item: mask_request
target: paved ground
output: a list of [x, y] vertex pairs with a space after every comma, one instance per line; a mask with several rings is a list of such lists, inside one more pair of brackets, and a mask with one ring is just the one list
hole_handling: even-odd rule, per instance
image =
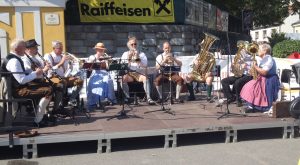
[[160, 148], [136, 149], [123, 151], [119, 151], [106, 154], [98, 154], [94, 153], [70, 155], [41, 157], [37, 159], [21, 160], [4, 160], [0, 161], [0, 164], [11, 164], [15, 165], [19, 163], [23, 164], [58, 165], [100, 165], [98, 164], [107, 165], [148, 165], [152, 164], [159, 165], [175, 165], [179, 164], [190, 165], [208, 164], [221, 165], [241, 165], [239, 164], [248, 165], [297, 165], [300, 158], [300, 138], [296, 139], [269, 139], [249, 141], [227, 144], [222, 143], [204, 144], [180, 146], [176, 148], [164, 149]]

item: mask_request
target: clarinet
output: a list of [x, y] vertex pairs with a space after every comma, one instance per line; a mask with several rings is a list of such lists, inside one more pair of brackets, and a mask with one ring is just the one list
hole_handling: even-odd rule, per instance
[[[59, 75], [57, 73], [54, 69], [51, 68], [52, 73], [60, 80], [62, 80], [62, 77]], [[42, 59], [44, 63], [48, 63], [47, 62], [41, 54], [40, 55], [38, 51], [37, 54], [41, 59]]]
[[[47, 80], [50, 84], [52, 86], [52, 88], [54, 84], [52, 80], [48, 77], [47, 76], [43, 71], [43, 78]], [[35, 67], [40, 68], [35, 62], [36, 61], [32, 61], [34, 60], [26, 53], [25, 54], [27, 57]]]

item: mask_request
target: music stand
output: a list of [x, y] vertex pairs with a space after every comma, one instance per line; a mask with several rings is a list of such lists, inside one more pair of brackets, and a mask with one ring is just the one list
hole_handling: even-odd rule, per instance
[[[218, 120], [225, 117], [236, 116], [246, 116], [245, 114], [231, 113], [229, 110], [228, 105], [229, 105], [228, 101], [228, 97], [227, 96], [226, 106], [226, 110], [222, 115], [217, 118]], [[227, 77], [229, 77], [229, 59], [231, 62], [231, 55], [230, 46], [228, 32], [227, 33], [227, 40], [229, 52], [229, 55], [227, 55]]]
[[[124, 98], [124, 96], [125, 98], [123, 90], [122, 92], [120, 86], [121, 86], [120, 83], [122, 84], [123, 82], [123, 75], [125, 75], [128, 71], [129, 70], [128, 63], [124, 63], [118, 62], [120, 63], [114, 62], [109, 67], [109, 71], [113, 71], [114, 70], [118, 71], [117, 78], [117, 91], [121, 91], [121, 102], [122, 107], [121, 111], [120, 111], [115, 115], [107, 119], [108, 120], [110, 120], [114, 118], [120, 119], [133, 117], [138, 118], [142, 118], [135, 115], [128, 115], [127, 113], [133, 109], [128, 105], [128, 107], [131, 109], [129, 110], [125, 110]], [[121, 79], [121, 82], [118, 80]]]
[[169, 82], [169, 92], [168, 96], [170, 99], [170, 105], [174, 104], [173, 103], [173, 97], [172, 93], [173, 95], [172, 86], [172, 81], [171, 76], [172, 78], [172, 73], [176, 73], [175, 72], [177, 73], [181, 71], [181, 67], [179, 66], [164, 66], [162, 67], [165, 73], [165, 74], [169, 74], [169, 78], [168, 76]]
[[[161, 63], [157, 63], [160, 65], [160, 74], [161, 74], [163, 78], [167, 73], [170, 74], [169, 77], [170, 88], [169, 92], [170, 100], [170, 105], [172, 104], [172, 85], [171, 76], [172, 72], [179, 72], [181, 70], [180, 66], [163, 66], [159, 64]], [[168, 113], [174, 115], [175, 115], [174, 112], [169, 111], [172, 109], [169, 107], [170, 108], [165, 108], [164, 105], [164, 100], [165, 100], [163, 92], [164, 92], [164, 86], [163, 84], [165, 83], [162, 83], [162, 94], [161, 107], [159, 110], [157, 110], [145, 112], [145, 114], [148, 113], [159, 111], [164, 111], [162, 112]]]

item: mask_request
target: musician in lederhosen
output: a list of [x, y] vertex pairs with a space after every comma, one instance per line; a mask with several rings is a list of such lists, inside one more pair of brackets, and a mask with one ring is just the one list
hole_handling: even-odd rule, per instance
[[[122, 88], [127, 99], [129, 99], [129, 88], [127, 83], [130, 82], [136, 81], [141, 82], [143, 82], [143, 86], [147, 97], [147, 101], [149, 105], [153, 105], [154, 103], [150, 96], [150, 84], [149, 80], [146, 75], [140, 74], [142, 73], [135, 72], [138, 68], [142, 68], [147, 69], [147, 58], [144, 52], [142, 52], [137, 49], [138, 47], [138, 42], [136, 38], [134, 37], [130, 37], [127, 43], [128, 51], [124, 52], [121, 58], [121, 59], [126, 61], [127, 62], [130, 69], [129, 73], [123, 76], [123, 81]], [[147, 73], [148, 72], [144, 73], [147, 74]]]
[[63, 46], [62, 42], [58, 41], [53, 41], [52, 44], [53, 51], [52, 52], [45, 55], [45, 58], [47, 62], [51, 65], [52, 69], [53, 70], [49, 70], [48, 75], [50, 78], [54, 75], [56, 75], [63, 79], [65, 89], [63, 90], [67, 92], [67, 88], [71, 88], [72, 86], [72, 92], [70, 96], [69, 95], [69, 100], [68, 104], [72, 106], [76, 106], [77, 104], [76, 98], [78, 97], [79, 93], [82, 88], [83, 84], [83, 80], [82, 80], [78, 77], [73, 76], [68, 74], [68, 70], [72, 68], [73, 67], [72, 62], [70, 63], [72, 59], [72, 57], [68, 55], [63, 53]]
[[[213, 86], [212, 81], [213, 83], [214, 77], [212, 71], [210, 71], [205, 74], [205, 76], [204, 81], [206, 85], [207, 98], [206, 98], [209, 103], [213, 102], [212, 97], [211, 95]], [[193, 85], [193, 82], [196, 81], [196, 80], [193, 75], [193, 74], [194, 73], [190, 72], [186, 77], [186, 85], [190, 95], [189, 94], [188, 101], [194, 101], [196, 99], [195, 97]], [[199, 54], [196, 54], [194, 58], [190, 64], [191, 68], [191, 70], [192, 72], [192, 69], [194, 67], [199, 67]]]
[[[173, 72], [175, 73], [170, 73], [162, 75], [163, 74], [160, 74], [155, 78], [154, 83], [158, 92], [160, 101], [158, 102], [162, 101], [162, 84], [164, 80], [168, 80], [169, 78], [170, 75], [171, 77], [171, 81], [175, 81], [176, 83], [176, 93], [175, 102], [181, 103], [184, 101], [178, 97], [180, 97], [180, 94], [183, 83], [183, 79], [178, 74], [178, 73]], [[161, 67], [164, 66], [181, 66], [182, 64], [182, 62], [172, 55], [171, 51], [171, 47], [169, 42], [164, 42], [163, 45], [163, 50], [164, 52], [156, 57], [156, 69], [160, 72]]]
[[[105, 51], [106, 49], [103, 43], [99, 42], [94, 47], [94, 48], [96, 52], [94, 55], [90, 55], [87, 61], [88, 62], [92, 63], [91, 68], [92, 72], [87, 86], [87, 100], [88, 110], [90, 110], [97, 105], [97, 103], [104, 101], [106, 99], [113, 104], [117, 103], [114, 91], [114, 88], [113, 81], [108, 71], [107, 72], [109, 65], [109, 60], [111, 60], [111, 57], [106, 54]], [[95, 69], [93, 68], [96, 67]]]
[[40, 46], [36, 41], [35, 39], [32, 39], [25, 42], [26, 48], [26, 52], [25, 56], [22, 56], [22, 61], [23, 59], [25, 69], [26, 71], [31, 70], [30, 72], [35, 70], [37, 68], [45, 69], [43, 75], [37, 78], [39, 78], [40, 79], [36, 79], [42, 83], [45, 83], [45, 80], [52, 85], [52, 87], [54, 91], [55, 96], [54, 99], [54, 103], [53, 112], [57, 112], [59, 109], [59, 104], [61, 103], [63, 96], [63, 84], [61, 83], [53, 83], [51, 79], [47, 77], [47, 73], [49, 69], [50, 68], [51, 68], [50, 64], [46, 62], [43, 58], [38, 52], [38, 46]]
[[26, 74], [13, 74], [12, 81], [12, 94], [14, 98], [27, 98], [32, 99], [39, 100], [37, 107], [37, 113], [34, 121], [34, 125], [41, 127], [47, 126], [46, 122], [42, 120], [46, 112], [46, 108], [51, 100], [52, 94], [52, 88], [49, 83], [40, 83], [34, 82], [35, 79], [39, 79], [46, 70], [49, 69], [49, 66], [45, 66], [43, 69], [39, 68], [36, 68], [35, 71], [30, 70], [28, 73], [25, 69], [24, 63], [21, 58], [25, 55], [25, 44], [24, 40], [20, 39], [15, 39], [11, 44], [11, 52], [7, 55], [2, 67], [3, 71], [16, 72], [23, 72]]

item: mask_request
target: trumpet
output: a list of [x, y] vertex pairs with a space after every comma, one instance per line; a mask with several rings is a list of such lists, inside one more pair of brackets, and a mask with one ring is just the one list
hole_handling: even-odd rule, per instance
[[99, 61], [106, 60], [111, 60], [113, 58], [106, 53], [104, 53], [103, 57], [101, 57], [98, 59]]
[[168, 64], [172, 64], [174, 61], [173, 54], [168, 51], [165, 52], [167, 61], [166, 63]]
[[140, 59], [138, 51], [135, 49], [131, 50], [130, 51], [131, 58], [130, 56], [129, 61], [138, 62], [142, 60]]

